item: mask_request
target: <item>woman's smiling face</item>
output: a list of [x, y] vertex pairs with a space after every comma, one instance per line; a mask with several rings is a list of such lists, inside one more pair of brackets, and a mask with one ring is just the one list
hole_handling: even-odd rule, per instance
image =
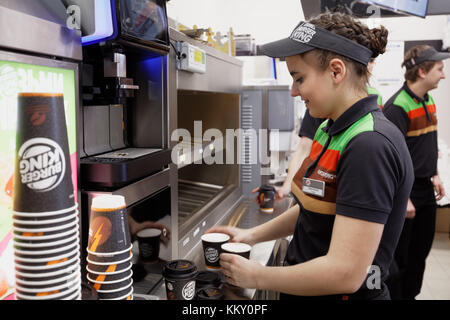
[[299, 95], [305, 103], [312, 117], [321, 118], [327, 118], [332, 112], [332, 102], [330, 94], [333, 89], [332, 82], [327, 70], [323, 71], [319, 70], [313, 57], [309, 52], [305, 54], [286, 57], [286, 61], [288, 69], [293, 79], [293, 82], [291, 90], [291, 96], [295, 97]]

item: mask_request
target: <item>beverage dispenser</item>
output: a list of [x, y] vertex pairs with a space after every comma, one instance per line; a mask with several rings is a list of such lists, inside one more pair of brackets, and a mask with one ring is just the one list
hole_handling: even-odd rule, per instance
[[[111, 3], [114, 32], [105, 39], [86, 42], [83, 48], [83, 60], [81, 81], [82, 89], [82, 149], [80, 157], [80, 174], [83, 204], [82, 212], [85, 217], [84, 221], [88, 221], [92, 199], [101, 194], [121, 195], [125, 197], [128, 215], [137, 222], [150, 221], [165, 225], [171, 230], [175, 229], [176, 219], [172, 213], [176, 208], [176, 189], [172, 188], [176, 184], [177, 174], [176, 169], [172, 163], [169, 145], [169, 117], [167, 90], [167, 54], [170, 48], [165, 1], [155, 0], [116, 0]], [[155, 263], [156, 270], [147, 270], [146, 284], [135, 280], [135, 293], [146, 293], [161, 278], [161, 272]], [[176, 256], [177, 232], [172, 232], [170, 242], [161, 247], [159, 261], [169, 260]], [[89, 226], [84, 223], [82, 233], [83, 251], [86, 248]]]

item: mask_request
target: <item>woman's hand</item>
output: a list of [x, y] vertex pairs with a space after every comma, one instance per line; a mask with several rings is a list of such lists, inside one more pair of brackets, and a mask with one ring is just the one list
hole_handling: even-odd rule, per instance
[[[274, 186], [275, 190], [275, 202], [283, 200], [289, 194], [291, 190], [289, 186], [284, 186], [284, 185], [281, 187]], [[258, 195], [254, 198], [254, 202], [258, 203], [259, 205], [259, 197]], [[256, 188], [252, 190], [252, 193], [258, 193], [259, 191], [259, 187]]]
[[406, 219], [413, 219], [415, 216], [415, 211], [416, 211], [415, 207], [412, 202], [411, 199], [408, 199], [406, 214]]
[[439, 176], [440, 175], [436, 175], [432, 177], [432, 181], [436, 192], [436, 200], [441, 200], [445, 195], [445, 190], [442, 182]]
[[233, 285], [238, 286], [242, 288], [258, 288], [258, 276], [264, 267], [255, 260], [249, 260], [245, 258], [235, 254], [221, 253], [220, 258], [221, 271], [225, 276], [227, 282]]
[[230, 242], [241, 242], [246, 243], [253, 246], [256, 242], [253, 236], [251, 229], [243, 229], [235, 227], [227, 226], [216, 226], [206, 231], [205, 233], [224, 233], [229, 235], [230, 237]]
[[288, 196], [291, 191], [291, 189], [290, 185], [286, 186], [284, 185], [281, 187], [276, 187], [275, 185], [276, 195], [275, 199], [276, 201], [280, 201], [282, 200], [287, 196]]

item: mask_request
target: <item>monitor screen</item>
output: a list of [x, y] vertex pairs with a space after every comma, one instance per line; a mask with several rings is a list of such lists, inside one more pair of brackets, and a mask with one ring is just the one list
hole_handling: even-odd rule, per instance
[[165, 45], [169, 45], [168, 24], [165, 4], [165, 0], [120, 0], [120, 20], [121, 34], [146, 42], [156, 42]]
[[417, 16], [425, 18], [427, 11], [428, 4], [428, 0], [360, 0], [358, 1], [372, 4], [398, 12]]

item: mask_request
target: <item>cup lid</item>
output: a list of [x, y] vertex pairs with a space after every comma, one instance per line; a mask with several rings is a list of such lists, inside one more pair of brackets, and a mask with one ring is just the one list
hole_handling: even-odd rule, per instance
[[193, 262], [186, 260], [181, 259], [179, 260], [173, 260], [168, 262], [163, 268], [162, 274], [165, 278], [176, 279], [186, 279], [191, 278], [196, 276], [197, 272], [197, 268]]
[[142, 230], [138, 232], [137, 232], [136, 236], [139, 237], [145, 238], [149, 237], [153, 237], [160, 236], [162, 232], [161, 229], [153, 228], [147, 228]]
[[210, 271], [199, 271], [196, 277], [196, 283], [198, 287], [203, 287], [208, 285], [211, 286], [211, 285], [217, 287], [221, 285], [221, 281], [220, 274], [216, 272]]
[[224, 295], [220, 289], [216, 287], [205, 287], [207, 288], [203, 288], [197, 291], [197, 295], [200, 299], [205, 300], [218, 300], [223, 299]]

